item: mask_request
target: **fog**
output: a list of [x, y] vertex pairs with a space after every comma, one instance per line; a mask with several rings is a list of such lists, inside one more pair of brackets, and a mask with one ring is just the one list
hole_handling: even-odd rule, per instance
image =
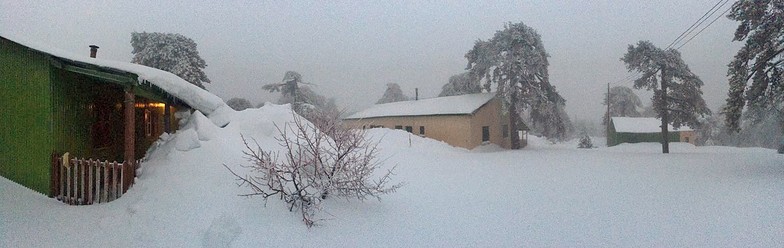
[[[322, 95], [336, 98], [338, 105], [352, 112], [368, 107], [381, 97], [388, 83], [398, 83], [408, 95], [413, 96], [415, 88], [419, 88], [421, 98], [435, 97], [450, 76], [464, 71], [467, 62], [464, 56], [477, 39], [488, 39], [507, 22], [522, 22], [538, 31], [550, 56], [550, 80], [567, 101], [567, 110], [572, 119], [600, 122], [604, 109], [601, 103], [607, 84], [633, 86], [629, 74], [620, 59], [629, 44], [648, 39], [662, 49], [669, 44], [717, 2], [711, 0], [685, 1], [677, 0], [655, 1], [602, 0], [485, 2], [481, 3], [455, 1], [443, 2], [328, 1], [306, 2], [219, 1], [208, 3], [197, 1], [113, 1], [98, 3], [91, 1], [36, 1], [0, 0], [0, 33], [26, 37], [71, 52], [88, 54], [88, 44], [101, 46], [98, 57], [129, 62], [131, 58], [130, 33], [135, 31], [179, 33], [196, 40], [200, 54], [208, 65], [205, 72], [212, 81], [206, 88], [226, 100], [235, 97], [246, 98], [254, 104], [276, 100], [279, 95], [263, 92], [261, 85], [280, 81], [287, 70], [296, 71]], [[680, 49], [684, 60], [705, 83], [703, 90], [705, 100], [714, 112], [723, 103], [727, 92], [727, 65], [742, 44], [731, 41], [737, 23], [722, 17]], [[647, 106], [651, 94], [637, 91]], [[728, 8], [731, 3], [722, 7], [717, 15]]]

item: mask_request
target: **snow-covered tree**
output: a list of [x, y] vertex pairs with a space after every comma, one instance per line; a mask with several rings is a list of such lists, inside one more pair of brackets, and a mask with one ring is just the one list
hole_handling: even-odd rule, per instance
[[381, 104], [402, 101], [408, 101], [409, 97], [404, 94], [400, 87], [397, 83], [388, 83], [387, 88], [384, 93], [382, 97], [375, 103], [377, 104]]
[[[641, 113], [637, 109], [644, 107], [639, 97], [635, 94], [631, 88], [624, 86], [616, 86], [609, 89], [609, 101], [607, 93], [604, 94], [603, 106], [609, 104], [609, 114], [613, 117], [640, 117]], [[606, 112], [603, 119], [603, 125], [607, 126], [609, 119]]]
[[532, 133], [539, 134], [544, 136], [554, 141], [562, 141], [568, 138], [574, 131], [574, 126], [565, 110], [565, 105], [562, 103], [558, 103], [554, 104], [546, 102], [542, 102], [529, 108], [528, 118], [522, 118], [532, 125], [530, 127]]
[[598, 136], [602, 134], [603, 134], [603, 132], [599, 127], [600, 124], [590, 119], [578, 119], [573, 122], [575, 131], [577, 131], [583, 134], [585, 134], [593, 136]]
[[503, 30], [497, 31], [489, 41], [477, 40], [474, 46], [466, 55], [470, 80], [481, 83], [482, 89], [489, 92], [494, 85], [498, 96], [502, 101], [504, 108], [508, 111], [510, 118], [512, 149], [520, 149], [520, 144], [518, 135], [516, 131], [524, 113], [529, 107], [533, 111], [531, 115], [535, 121], [556, 125], [548, 128], [558, 131], [551, 133], [562, 137], [561, 132], [566, 130], [565, 124], [558, 110], [558, 104], [562, 105], [566, 102], [549, 82], [548, 65], [548, 55], [543, 46], [540, 35], [532, 28], [522, 23], [508, 23]]
[[686, 124], [694, 128], [699, 126], [699, 118], [711, 114], [704, 101], [700, 87], [704, 84], [695, 74], [691, 72], [678, 51], [672, 48], [665, 50], [658, 48], [648, 41], [639, 41], [637, 46], [629, 45], [627, 52], [621, 60], [625, 63], [627, 68], [630, 72], [635, 71], [641, 73], [641, 77], [634, 81], [634, 88], [652, 90], [654, 94], [652, 100], [655, 111], [662, 122], [662, 153], [669, 153], [669, 146], [667, 124], [671, 124], [676, 128]]
[[471, 80], [468, 72], [457, 74], [450, 77], [448, 83], [442, 86], [442, 90], [438, 97], [451, 96], [469, 94], [480, 93], [482, 89], [478, 81]]
[[656, 117], [657, 115], [655, 108], [651, 105], [649, 105], [643, 107], [643, 111], [641, 112], [641, 116], [644, 117]]
[[745, 147], [761, 147], [774, 149], [778, 148], [780, 137], [784, 136], [784, 129], [782, 126], [783, 121], [779, 115], [770, 115], [763, 117], [757, 121], [753, 121], [747, 116], [748, 112], [744, 112], [740, 124], [740, 130], [736, 131], [731, 129], [725, 125], [726, 116], [722, 113], [707, 118], [697, 130], [696, 144]]
[[726, 114], [725, 124], [732, 131], [738, 131], [741, 127], [740, 121], [744, 107], [748, 106], [746, 115], [751, 122], [759, 122], [768, 118], [772, 115], [781, 116], [784, 109], [784, 86], [782, 82], [784, 74], [784, 1], [778, 0], [739, 0], [733, 6], [727, 18], [740, 22], [734, 34], [734, 41], [745, 41], [744, 45], [735, 56], [729, 66], [728, 73], [730, 85], [727, 102], [722, 111]]
[[297, 72], [293, 71], [287, 71], [281, 83], [266, 84], [261, 88], [270, 92], [281, 92], [281, 95], [277, 102], [279, 104], [291, 104], [295, 112], [307, 118], [315, 112], [329, 112], [337, 115], [338, 110], [336, 105], [334, 99], [330, 99], [318, 94], [305, 85], [301, 75]]
[[592, 140], [590, 138], [587, 134], [585, 134], [579, 139], [578, 148], [593, 148]]
[[197, 44], [191, 39], [180, 34], [172, 33], [162, 33], [132, 32], [131, 37], [132, 53], [134, 56], [130, 62], [136, 63], [170, 72], [199, 87], [205, 89], [204, 83], [211, 83], [203, 70], [207, 66], [205, 61], [200, 57], [197, 48]]
[[250, 108], [252, 108], [252, 105], [249, 100], [243, 98], [239, 98], [235, 97], [236, 98], [232, 98], [227, 101], [226, 102], [227, 105], [233, 109], [239, 111], [244, 110]]

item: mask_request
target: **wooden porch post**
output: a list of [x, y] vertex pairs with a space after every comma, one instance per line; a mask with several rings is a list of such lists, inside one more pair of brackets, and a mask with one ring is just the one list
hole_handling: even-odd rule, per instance
[[166, 104], [165, 102], [164, 115], [164, 131], [167, 133], [171, 133], [171, 116], [170, 109], [171, 107], [168, 102]]
[[124, 189], [127, 189], [131, 184], [135, 175], [135, 102], [135, 96], [133, 92], [133, 87], [125, 89], [124, 96], [124, 114], [125, 118], [124, 137], [124, 162], [123, 166], [125, 167], [123, 171], [125, 175]]

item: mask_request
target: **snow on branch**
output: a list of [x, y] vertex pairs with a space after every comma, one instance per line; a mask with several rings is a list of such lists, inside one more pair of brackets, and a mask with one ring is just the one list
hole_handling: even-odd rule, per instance
[[261, 196], [265, 201], [273, 196], [277, 196], [288, 205], [289, 211], [299, 211], [303, 221], [309, 228], [315, 224], [315, 215], [321, 210], [320, 203], [332, 196], [348, 199], [354, 198], [363, 201], [369, 198], [380, 199], [381, 195], [395, 192], [403, 184], [390, 184], [395, 167], [379, 174], [375, 172], [383, 166], [378, 159], [378, 144], [367, 140], [363, 131], [351, 129], [344, 126], [331, 116], [327, 115], [313, 118], [313, 124], [303, 120], [300, 116], [294, 114], [294, 122], [281, 126], [276, 126], [279, 135], [276, 139], [282, 152], [274, 152], [261, 148], [256, 142], [251, 146], [246, 138], [242, 137], [245, 147], [244, 153], [251, 165], [240, 165], [251, 170], [248, 175], [241, 175], [224, 164], [227, 169], [233, 174], [239, 185], [250, 188], [251, 192], [241, 196]]

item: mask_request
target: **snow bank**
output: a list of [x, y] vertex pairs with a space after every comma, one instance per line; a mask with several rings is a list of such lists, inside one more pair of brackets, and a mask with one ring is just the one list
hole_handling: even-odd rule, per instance
[[186, 103], [190, 106], [208, 115], [219, 126], [225, 126], [228, 122], [227, 114], [231, 112], [231, 108], [226, 105], [221, 98], [188, 82], [172, 73], [149, 67], [137, 64], [93, 58], [86, 56], [65, 51], [34, 41], [21, 37], [12, 37], [6, 34], [0, 34], [0, 36], [35, 50], [60, 58], [83, 63], [92, 64], [101, 67], [110, 68], [132, 73], [138, 76], [139, 84], [151, 83]]
[[175, 146], [178, 151], [189, 151], [201, 147], [198, 134], [195, 129], [185, 129], [187, 130], [182, 130], [177, 133], [174, 139], [175, 143]]
[[245, 161], [240, 135], [253, 140], [263, 149], [276, 150], [276, 128], [294, 120], [289, 106], [267, 105], [261, 108], [236, 112], [227, 127], [215, 129], [215, 138], [200, 142], [197, 129], [189, 128], [185, 136], [201, 145], [186, 152], [176, 150], [177, 138], [161, 143], [142, 165], [146, 171], [123, 197], [110, 203], [90, 206], [69, 207], [0, 177], [0, 247], [331, 247], [516, 247], [520, 246], [593, 247], [641, 246], [646, 247], [749, 247], [783, 247], [784, 241], [784, 157], [773, 150], [756, 148], [696, 147], [671, 143], [672, 154], [661, 154], [659, 143], [625, 144], [609, 148], [577, 149], [576, 143], [552, 144], [532, 136], [529, 148], [513, 151], [474, 152], [417, 136], [401, 130], [369, 129], [367, 138], [378, 141], [384, 169], [397, 165], [393, 182], [405, 182], [405, 187], [379, 201], [363, 202], [327, 199], [322, 206], [326, 212], [320, 225], [307, 230], [297, 212], [291, 213], [280, 201], [272, 199], [265, 204], [260, 198], [238, 197], [250, 191], [239, 187], [224, 165], [241, 170]]

